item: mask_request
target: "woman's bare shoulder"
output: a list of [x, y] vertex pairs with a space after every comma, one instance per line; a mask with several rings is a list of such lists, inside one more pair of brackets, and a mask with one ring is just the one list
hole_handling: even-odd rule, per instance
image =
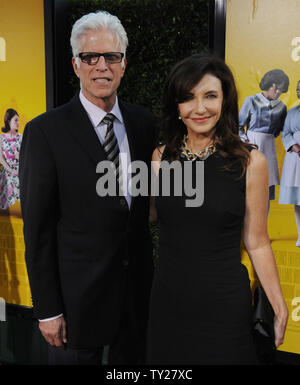
[[260, 172], [259, 171], [263, 170], [268, 167], [267, 160], [264, 154], [260, 151], [256, 149], [253, 149], [250, 154], [250, 159], [249, 164], [247, 169], [248, 173], [250, 171]]
[[263, 188], [268, 185], [268, 165], [267, 160], [264, 154], [260, 151], [256, 149], [253, 149], [250, 154], [250, 160], [247, 169], [247, 187], [254, 186], [256, 187], [254, 188], [259, 190], [259, 186]]

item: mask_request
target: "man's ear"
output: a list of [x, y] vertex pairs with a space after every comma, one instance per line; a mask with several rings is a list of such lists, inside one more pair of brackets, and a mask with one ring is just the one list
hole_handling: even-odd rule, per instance
[[72, 58], [72, 63], [74, 71], [77, 77], [79, 78], [79, 68], [77, 64], [77, 61], [75, 57]]
[[124, 58], [123, 63], [122, 69], [122, 73], [121, 77], [125, 76], [124, 75], [127, 64], [127, 62], [126, 58]]

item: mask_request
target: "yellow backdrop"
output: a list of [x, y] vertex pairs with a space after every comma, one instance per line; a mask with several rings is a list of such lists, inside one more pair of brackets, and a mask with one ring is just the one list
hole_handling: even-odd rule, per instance
[[[300, 1], [294, 0], [227, 0], [226, 21], [226, 61], [230, 66], [236, 79], [239, 96], [239, 108], [247, 96], [260, 92], [259, 81], [266, 72], [276, 68], [281, 69], [289, 76], [290, 82], [289, 92], [281, 95], [280, 99], [286, 104], [288, 109], [299, 104], [296, 94], [296, 84], [300, 77], [300, 32], [299, 27]], [[279, 272], [284, 295], [290, 311], [290, 315], [285, 342], [280, 349], [286, 351], [300, 354], [300, 320], [292, 316], [297, 309], [292, 304], [293, 298], [300, 297], [300, 250], [295, 245], [297, 237], [297, 229], [292, 205], [278, 205], [279, 186], [276, 186], [276, 199], [271, 204], [269, 219], [269, 233]], [[276, 140], [277, 155], [281, 173], [285, 152], [280, 135]], [[255, 277], [247, 254], [243, 252], [243, 261], [248, 268], [253, 285], [255, 283]]]
[[[22, 135], [25, 124], [34, 117], [46, 111], [45, 70], [44, 22], [43, 0], [1, 0], [0, 13], [0, 82], [1, 86], [0, 113], [0, 127], [4, 127], [4, 112], [9, 108], [15, 109], [20, 117], [20, 131]], [[7, 210], [0, 210], [0, 296], [7, 302], [31, 307], [31, 298], [24, 257], [24, 243], [22, 230], [23, 226], [19, 201]]]

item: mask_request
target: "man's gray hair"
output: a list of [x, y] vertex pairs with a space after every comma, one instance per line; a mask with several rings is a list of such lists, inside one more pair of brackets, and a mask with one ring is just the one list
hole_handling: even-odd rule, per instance
[[119, 40], [121, 50], [126, 56], [126, 49], [128, 45], [128, 41], [127, 34], [118, 17], [112, 15], [105, 11], [98, 11], [96, 12], [87, 14], [83, 16], [75, 22], [72, 29], [70, 41], [72, 49], [73, 56], [76, 57], [80, 51], [82, 43], [82, 39], [86, 33], [90, 30], [105, 29], [109, 30], [117, 36]]

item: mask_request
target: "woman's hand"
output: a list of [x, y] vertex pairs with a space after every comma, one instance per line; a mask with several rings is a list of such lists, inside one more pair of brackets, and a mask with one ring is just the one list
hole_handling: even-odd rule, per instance
[[282, 344], [283, 344], [284, 340], [284, 337], [288, 319], [288, 311], [286, 306], [285, 308], [281, 314], [280, 315], [280, 316], [275, 315], [274, 320], [275, 344], [276, 346], [276, 348]]
[[297, 156], [300, 156], [300, 146], [299, 144], [295, 144], [291, 147], [291, 151], [294, 152], [295, 152], [299, 155]]

